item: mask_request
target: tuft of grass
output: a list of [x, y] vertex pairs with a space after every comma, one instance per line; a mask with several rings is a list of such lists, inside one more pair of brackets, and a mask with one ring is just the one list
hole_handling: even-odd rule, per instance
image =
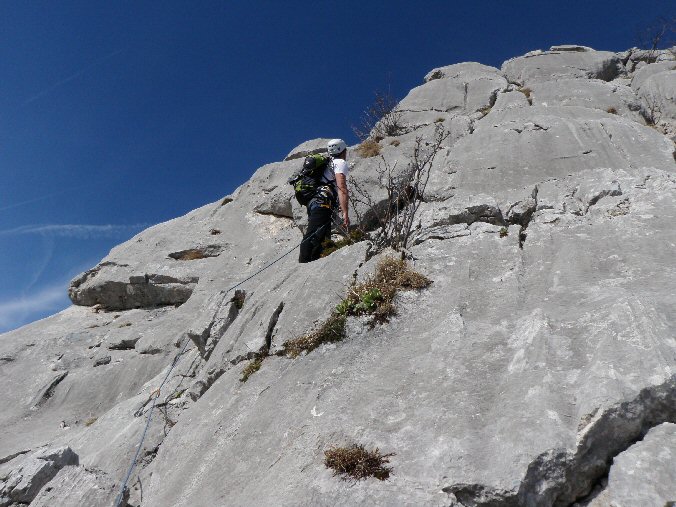
[[321, 255], [322, 258], [327, 256], [339, 249], [352, 244], [365, 240], [366, 236], [364, 232], [358, 229], [355, 229], [349, 232], [349, 237], [345, 237], [335, 242], [330, 239], [325, 240], [322, 244], [323, 249]]
[[324, 343], [337, 342], [345, 338], [345, 328], [347, 316], [352, 315], [372, 315], [370, 325], [387, 322], [391, 316], [397, 313], [393, 301], [397, 292], [401, 290], [414, 290], [428, 287], [432, 282], [423, 275], [411, 269], [405, 260], [385, 257], [378, 263], [374, 274], [361, 283], [354, 285], [349, 289], [346, 297], [336, 308], [328, 319], [315, 330], [303, 336], [289, 340], [283, 344], [283, 351], [279, 354], [294, 358], [305, 352], [310, 352]]
[[411, 269], [405, 260], [388, 256], [382, 259], [376, 267], [375, 273], [364, 281], [350, 288], [346, 297], [336, 308], [336, 313], [343, 315], [362, 315], [367, 314], [372, 315], [371, 325], [388, 321], [390, 316], [397, 314], [393, 301], [398, 291], [403, 290], [412, 290], [424, 288], [430, 285], [431, 281], [423, 275]]
[[606, 111], [607, 113], [614, 114], [618, 114], [618, 111], [613, 107], [608, 107]]
[[263, 356], [259, 356], [249, 362], [242, 372], [242, 377], [240, 378], [240, 382], [246, 382], [251, 375], [256, 372], [261, 368], [264, 358]]
[[397, 147], [400, 145], [400, 141], [396, 139], [395, 139], [390, 142], [390, 145]]
[[507, 236], [509, 232], [507, 227], [501, 227], [500, 231], [499, 232], [500, 238], [503, 238]]
[[381, 149], [380, 144], [375, 140], [371, 139], [367, 139], [358, 146], [356, 150], [359, 155], [364, 158], [368, 158], [376, 156], [380, 154]]
[[131, 322], [128, 322], [118, 325], [119, 328], [128, 327], [132, 326], [132, 324]]
[[84, 425], [88, 427], [92, 425], [96, 422], [98, 418], [96, 417], [90, 417], [84, 421]]
[[221, 231], [219, 229], [213, 228], [209, 231], [211, 235], [216, 235], [221, 234]]
[[435, 123], [442, 123], [445, 119], [443, 117], [439, 117], [434, 120]]
[[325, 458], [324, 463], [326, 467], [334, 470], [334, 477], [339, 475], [345, 480], [352, 479], [356, 481], [370, 477], [374, 477], [380, 480], [387, 480], [393, 469], [388, 466], [389, 458], [395, 455], [395, 453], [381, 454], [378, 448], [372, 451], [366, 450], [364, 446], [355, 444], [349, 447], [332, 447], [324, 451]]
[[324, 343], [329, 343], [339, 341], [345, 338], [345, 332], [346, 316], [335, 313], [333, 313], [319, 328], [303, 336], [287, 341], [283, 344], [283, 350], [282, 354], [288, 357], [293, 358], [297, 357], [304, 352], [309, 352], [315, 349]]

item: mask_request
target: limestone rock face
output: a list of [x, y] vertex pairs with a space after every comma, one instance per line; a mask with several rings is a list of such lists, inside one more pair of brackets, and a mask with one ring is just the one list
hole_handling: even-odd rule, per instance
[[[510, 60], [500, 70], [473, 62], [437, 67], [396, 106], [400, 131], [378, 141], [381, 157], [366, 157], [350, 146], [351, 192], [362, 187], [372, 198], [373, 207], [356, 202], [350, 220], [369, 230], [388, 199], [378, 174], [388, 167], [396, 177], [409, 170], [414, 148], [427, 149], [437, 128], [448, 132], [436, 153], [407, 251], [410, 265], [433, 281], [427, 289], [400, 293], [395, 300], [397, 314], [386, 323], [369, 326], [364, 317], [347, 317], [345, 338], [292, 359], [282, 355], [285, 342], [321, 327], [355, 280], [364, 280], [381, 257], [368, 240], [345, 247], [311, 264], [296, 263], [306, 216], [286, 182], [307, 154], [325, 149], [326, 139], [311, 140], [291, 150], [285, 160], [264, 165], [231, 195], [138, 234], [70, 284], [71, 308], [0, 337], [0, 372], [6, 381], [0, 397], [0, 505], [111, 505], [145, 434], [122, 504], [135, 507], [211, 505], [348, 506], [432, 505], [465, 506], [664, 505], [673, 485], [673, 428], [676, 418], [675, 264], [676, 174], [672, 78], [675, 71], [667, 53], [649, 54], [633, 49], [618, 54], [563, 44]], [[353, 443], [391, 453], [391, 478], [344, 482], [324, 466], [324, 450]], [[263, 363], [244, 381], [255, 358]]]
[[576, 78], [599, 79], [605, 81], [610, 81], [617, 77], [625, 70], [621, 60], [617, 54], [605, 51], [583, 50], [585, 51], [556, 50], [556, 45], [551, 51], [541, 52], [512, 59], [503, 64], [502, 71], [509, 81], [528, 86], [537, 82], [564, 79]]

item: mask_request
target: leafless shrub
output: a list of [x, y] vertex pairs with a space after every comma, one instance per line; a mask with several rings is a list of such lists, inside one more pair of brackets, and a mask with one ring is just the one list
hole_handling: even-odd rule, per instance
[[676, 45], [676, 16], [668, 17], [662, 16], [657, 18], [649, 24], [638, 30], [636, 40], [638, 47], [649, 51], [649, 55], [647, 59], [648, 63], [653, 63], [657, 58], [660, 49], [668, 48]]
[[422, 136], [417, 137], [406, 170], [400, 173], [396, 171], [396, 163], [391, 165], [382, 157], [377, 169], [378, 184], [386, 193], [385, 199], [377, 202], [368, 190], [356, 180], [351, 177], [351, 204], [358, 223], [366, 229], [377, 229], [376, 234], [372, 236], [374, 244], [373, 253], [377, 253], [387, 247], [391, 247], [396, 251], [406, 250], [413, 227], [416, 214], [425, 197], [425, 191], [429, 178], [432, 164], [449, 132], [437, 123], [431, 142], [425, 142]]
[[363, 141], [370, 139], [377, 142], [387, 137], [401, 135], [408, 131], [402, 121], [402, 112], [396, 109], [397, 101], [393, 99], [389, 93], [376, 92], [374, 102], [364, 111], [359, 125], [352, 127], [353, 131], [358, 138]]
[[340, 475], [345, 479], [359, 480], [374, 477], [380, 480], [386, 480], [392, 471], [391, 467], [387, 466], [390, 457], [394, 456], [394, 453], [382, 454], [377, 447], [374, 451], [367, 451], [364, 446], [356, 444], [350, 447], [333, 447], [325, 451], [325, 466], [334, 470], [334, 475]]

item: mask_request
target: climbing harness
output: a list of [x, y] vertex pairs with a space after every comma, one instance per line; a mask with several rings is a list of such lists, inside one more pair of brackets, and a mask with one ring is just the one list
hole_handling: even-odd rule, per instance
[[[179, 359], [185, 352], [191, 340], [187, 338], [180, 352], [174, 358], [168, 371], [159, 387], [150, 394], [152, 403], [148, 411], [148, 416], [140, 441], [127, 473], [121, 485], [120, 491], [115, 501], [114, 507], [121, 507], [121, 503], [129, 480], [137, 463], [137, 460], [151, 422], [152, 416], [154, 410], [162, 388], [168, 380]], [[305, 242], [308, 241], [323, 230], [328, 224], [324, 224], [311, 235], [304, 239], [298, 244], [273, 261], [263, 267], [250, 276], [239, 282], [222, 293], [224, 297], [230, 292], [258, 275], [290, 254]]]

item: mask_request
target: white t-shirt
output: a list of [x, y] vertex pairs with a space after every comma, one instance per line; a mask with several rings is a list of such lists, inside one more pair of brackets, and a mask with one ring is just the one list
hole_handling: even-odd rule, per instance
[[349, 167], [346, 161], [342, 159], [336, 158], [337, 159], [332, 159], [332, 163], [328, 164], [323, 175], [323, 179], [328, 182], [334, 182], [336, 178], [335, 179], [335, 174], [344, 174], [346, 178], [348, 177]]

